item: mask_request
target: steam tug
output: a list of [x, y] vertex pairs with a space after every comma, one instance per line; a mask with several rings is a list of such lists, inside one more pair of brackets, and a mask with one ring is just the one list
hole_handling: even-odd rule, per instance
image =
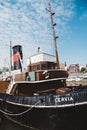
[[13, 49], [14, 69], [21, 69], [21, 72], [18, 73], [14, 75], [14, 77], [11, 81], [6, 92], [7, 93], [0, 93], [0, 112], [4, 114], [5, 117], [13, 122], [30, 129], [37, 130], [66, 130], [64, 129], [71, 130], [82, 130], [87, 128], [86, 121], [87, 123], [87, 86], [81, 86], [83, 85], [77, 86], [67, 86], [66, 84], [66, 80], [68, 76], [68, 74], [66, 70], [60, 69], [58, 57], [58, 54], [56, 46], [56, 40], [53, 21], [51, 16], [55, 15], [52, 13], [50, 3], [49, 5], [49, 9], [51, 20], [52, 27], [53, 31], [53, 35], [54, 43], [55, 47], [56, 57], [55, 56], [56, 61], [54, 61], [54, 56], [43, 53], [39, 53], [29, 58], [28, 67], [27, 71], [25, 72], [23, 71], [22, 66], [22, 61], [23, 57], [22, 52], [22, 47], [19, 45], [14, 46]]

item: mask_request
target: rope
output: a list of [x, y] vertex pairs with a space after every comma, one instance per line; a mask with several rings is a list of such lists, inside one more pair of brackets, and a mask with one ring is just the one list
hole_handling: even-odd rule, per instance
[[28, 109], [22, 112], [18, 113], [12, 113], [14, 114], [6, 112], [0, 109], [0, 113], [1, 112], [6, 115], [11, 116], [20, 116], [24, 114], [33, 109], [33, 107], [35, 107], [39, 102], [40, 104], [40, 100]]

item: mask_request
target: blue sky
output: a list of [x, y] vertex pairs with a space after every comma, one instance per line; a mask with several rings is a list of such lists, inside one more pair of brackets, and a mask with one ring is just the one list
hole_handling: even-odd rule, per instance
[[3, 66], [9, 66], [9, 49], [10, 41], [12, 41], [12, 46], [19, 44], [22, 45], [23, 49], [24, 65], [25, 67], [27, 63], [27, 58], [32, 55], [37, 53], [38, 47], [39, 46], [40, 47], [40, 51], [55, 55], [53, 39], [52, 38], [52, 34], [50, 22], [50, 17], [49, 12], [45, 9], [48, 8], [48, 3], [50, 2], [52, 7], [51, 7], [53, 12], [55, 12], [55, 16], [53, 16], [53, 20], [58, 24], [55, 28], [56, 35], [60, 36], [59, 37], [57, 41], [57, 44], [59, 56], [59, 61], [63, 63], [66, 61], [66, 62], [68, 66], [71, 64], [77, 63], [85, 66], [87, 63], [87, 0], [0, 0], [0, 67]]

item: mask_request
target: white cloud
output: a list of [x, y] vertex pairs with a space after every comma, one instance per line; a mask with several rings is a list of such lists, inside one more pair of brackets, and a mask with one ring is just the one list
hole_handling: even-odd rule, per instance
[[[5, 47], [5, 43], [9, 43], [11, 39], [13, 45], [18, 44], [22, 44], [25, 55], [25, 59], [30, 55], [34, 54], [35, 50], [37, 53], [37, 49], [39, 45], [40, 46], [42, 51], [45, 51], [50, 53], [52, 44], [50, 44], [52, 41], [52, 35], [51, 37], [52, 31], [51, 33], [50, 17], [49, 12], [45, 9], [48, 5], [46, 1], [47, 0], [33, 0], [35, 1], [29, 0], [6, 0], [0, 0], [0, 44]], [[56, 21], [57, 25], [56, 31], [59, 35], [63, 35], [67, 29], [67, 24], [71, 19], [73, 15], [73, 11], [74, 5], [72, 1], [69, 2], [68, 0], [67, 5], [65, 1], [63, 1], [57, 0], [53, 2], [50, 0], [52, 6], [52, 10], [55, 11], [54, 21]], [[7, 53], [6, 52], [2, 52], [2, 54], [4, 58], [7, 57]], [[8, 50], [7, 48], [7, 51], [9, 54]], [[1, 48], [0, 51], [1, 53]], [[1, 60], [1, 55], [0, 58]], [[53, 46], [54, 48], [54, 45]]]

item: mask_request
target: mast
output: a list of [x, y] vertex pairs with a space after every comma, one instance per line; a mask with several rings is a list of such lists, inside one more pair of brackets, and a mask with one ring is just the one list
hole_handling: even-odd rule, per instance
[[57, 49], [56, 40], [58, 37], [59, 36], [55, 36], [55, 33], [54, 26], [56, 26], [56, 23], [53, 23], [53, 15], [56, 14], [52, 12], [51, 8], [51, 4], [49, 2], [48, 7], [49, 5], [49, 9], [46, 10], [48, 10], [50, 14], [51, 24], [53, 37], [54, 45], [55, 50], [56, 58], [57, 69], [60, 69], [59, 62], [58, 52]]
[[10, 40], [10, 70], [12, 70], [12, 42]]

